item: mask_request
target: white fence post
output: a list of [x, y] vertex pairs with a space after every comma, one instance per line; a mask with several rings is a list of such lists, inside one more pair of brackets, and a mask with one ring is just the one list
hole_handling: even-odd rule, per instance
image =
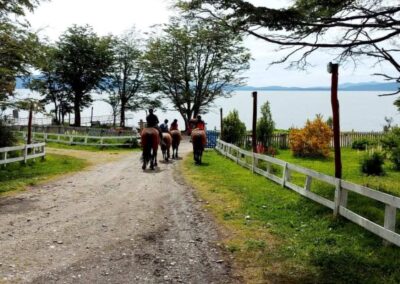
[[288, 167], [288, 163], [285, 163], [284, 170], [283, 168], [282, 183], [282, 187], [285, 187], [286, 183], [286, 181], [289, 181], [290, 175]]
[[348, 191], [341, 186], [341, 179], [336, 179], [335, 182], [335, 195], [334, 200], [335, 204], [334, 211], [334, 215], [337, 216], [339, 215], [340, 206], [347, 207], [348, 193]]
[[[389, 230], [395, 232], [396, 222], [396, 218], [397, 208], [387, 204], [386, 203], [385, 208], [384, 227]], [[388, 245], [390, 244], [389, 242], [384, 240], [384, 245]]]
[[304, 187], [305, 190], [310, 191], [311, 189], [312, 177], [307, 175], [306, 178], [305, 184]]

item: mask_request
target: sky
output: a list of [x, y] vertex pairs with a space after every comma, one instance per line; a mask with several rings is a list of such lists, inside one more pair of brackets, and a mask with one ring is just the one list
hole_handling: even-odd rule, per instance
[[[87, 0], [53, 0], [46, 2], [42, 2], [33, 14], [27, 15], [33, 29], [39, 31], [42, 36], [54, 42], [69, 27], [74, 24], [81, 25], [89, 24], [93, 27], [95, 32], [100, 35], [112, 34], [117, 35], [135, 26], [138, 30], [144, 33], [150, 30], [151, 26], [168, 22], [170, 16], [177, 13], [171, 9], [173, 1], [169, 0]], [[268, 86], [272, 85], [291, 86], [329, 86], [330, 76], [326, 70], [326, 66], [335, 56], [324, 52], [316, 53], [311, 59], [313, 66], [304, 71], [300, 70], [287, 70], [285, 65], [275, 65], [271, 67], [269, 64], [283, 55], [278, 46], [268, 44], [264, 41], [258, 40], [253, 37], [246, 37], [243, 44], [250, 49], [253, 58], [250, 69], [244, 74], [247, 79], [247, 85], [256, 86]], [[372, 70], [370, 64], [360, 65], [355, 69], [353, 65], [341, 66], [340, 73], [340, 82], [354, 82], [381, 81], [379, 77], [371, 76], [372, 73], [378, 73], [384, 71], [383, 66], [377, 66]], [[282, 7], [288, 4], [290, 0], [269, 0], [267, 4], [271, 7]], [[266, 0], [251, 0], [255, 4], [263, 4]]]
[[[46, 37], [52, 41], [56, 41], [65, 30], [74, 24], [81, 25], [90, 24], [98, 35], [121, 34], [134, 26], [145, 35], [153, 25], [167, 23], [171, 16], [176, 15], [176, 11], [171, 10], [172, 0], [53, 0], [43, 2], [34, 12], [27, 17], [33, 30], [39, 31], [42, 37]], [[250, 49], [252, 56], [251, 67], [244, 75], [247, 79], [246, 85], [258, 87], [265, 86], [295, 86], [302, 87], [330, 85], [331, 76], [327, 71], [327, 64], [336, 57], [327, 51], [315, 53], [310, 59], [312, 66], [305, 70], [287, 70], [285, 65], [275, 65], [270, 67], [270, 63], [284, 56], [277, 46], [268, 44], [264, 41], [250, 37], [246, 37], [243, 44]], [[395, 117], [396, 124], [400, 122], [398, 114], [392, 103], [393, 97], [382, 103], [382, 99], [376, 102], [383, 105], [374, 109], [375, 104], [364, 100], [357, 101], [356, 105], [364, 109], [354, 110], [354, 102], [350, 101], [343, 104], [343, 117], [358, 114], [358, 121], [356, 125], [343, 125], [345, 130], [357, 129], [368, 130], [380, 130], [385, 113]], [[294, 121], [300, 124], [311, 118], [317, 113], [321, 113], [326, 117], [330, 116], [329, 99], [325, 100], [329, 105], [324, 108], [320, 105], [303, 103], [302, 107], [294, 108], [302, 111], [295, 117], [289, 117], [297, 112], [279, 108], [294, 103], [282, 97], [274, 97], [273, 93], [259, 94], [266, 99], [273, 101], [272, 109], [277, 128], [289, 128]], [[355, 67], [351, 64], [340, 66], [339, 75], [339, 83], [351, 83], [375, 81], [381, 81], [383, 79], [370, 75], [374, 73], [386, 73], [391, 71], [390, 67], [377, 65], [373, 67], [369, 61]], [[240, 108], [244, 118], [251, 110], [251, 99], [250, 94], [245, 93], [246, 99], [238, 98], [217, 105], [204, 117], [210, 129], [219, 126], [218, 109], [223, 106], [226, 113], [233, 108]], [[258, 6], [268, 3], [269, 7], [279, 8], [289, 4], [291, 0], [249, 0]], [[103, 102], [95, 101], [94, 106], [96, 115], [109, 115], [112, 109]], [[177, 112], [159, 113], [160, 120], [167, 118], [178, 118], [180, 125], [184, 123]], [[134, 113], [134, 119], [129, 121], [129, 125], [137, 125], [138, 119], [146, 117], [144, 112]], [[372, 114], [374, 122], [370, 124], [363, 123], [367, 113]], [[90, 108], [83, 110], [82, 116], [90, 116]], [[246, 122], [247, 128], [251, 127], [250, 117]], [[346, 119], [346, 122], [355, 122], [356, 118]], [[373, 94], [374, 99], [378, 94]], [[329, 94], [325, 95], [329, 98]]]

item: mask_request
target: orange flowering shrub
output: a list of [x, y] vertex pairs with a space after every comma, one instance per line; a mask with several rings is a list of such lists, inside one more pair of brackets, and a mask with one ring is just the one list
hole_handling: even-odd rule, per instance
[[305, 127], [301, 129], [291, 129], [289, 135], [289, 139], [290, 147], [292, 151], [295, 156], [306, 157], [329, 157], [331, 138], [332, 140], [333, 133], [330, 127], [322, 120], [322, 116], [319, 115], [312, 121], [307, 120]]

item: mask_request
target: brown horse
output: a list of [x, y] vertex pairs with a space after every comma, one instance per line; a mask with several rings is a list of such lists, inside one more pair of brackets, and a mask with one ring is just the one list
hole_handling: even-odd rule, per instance
[[194, 160], [196, 164], [201, 164], [202, 162], [202, 156], [206, 143], [206, 135], [204, 130], [194, 129], [191, 134], [193, 148]]
[[182, 136], [181, 138], [181, 132], [178, 130], [173, 130], [171, 131], [170, 131], [172, 138], [172, 159], [177, 159], [178, 157], [178, 150]]
[[142, 169], [145, 170], [149, 162], [150, 162], [150, 169], [154, 170], [154, 167], [157, 166], [157, 152], [160, 141], [159, 133], [157, 129], [151, 127], [149, 128], [144, 128], [141, 133], [141, 143], [143, 151], [142, 157], [143, 161]]
[[161, 146], [161, 148], [164, 160], [167, 161], [169, 160], [170, 156], [170, 149], [172, 142], [172, 138], [170, 133], [166, 132], [167, 133], [162, 133], [163, 137], [163, 142], [164, 142]]

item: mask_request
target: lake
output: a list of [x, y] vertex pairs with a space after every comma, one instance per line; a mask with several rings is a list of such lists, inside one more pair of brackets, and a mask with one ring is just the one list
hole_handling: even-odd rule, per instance
[[[273, 119], [276, 124], [276, 128], [283, 129], [287, 129], [291, 127], [302, 127], [307, 119], [313, 119], [316, 114], [321, 114], [327, 119], [332, 113], [330, 102], [330, 93], [326, 91], [262, 91], [258, 93], [258, 108], [268, 100], [270, 104]], [[393, 103], [396, 96], [379, 97], [380, 92], [350, 91], [343, 91], [339, 93], [341, 131], [380, 131], [385, 123], [384, 118], [385, 116], [394, 118], [394, 123], [400, 124], [400, 115]], [[224, 116], [234, 109], [238, 110], [240, 118], [246, 125], [248, 129], [251, 129], [252, 121], [252, 97], [251, 92], [243, 91], [238, 91], [233, 94], [231, 98], [222, 98], [215, 101], [215, 106], [206, 114], [203, 117], [207, 124], [208, 129], [220, 128], [219, 108], [223, 107]], [[180, 128], [183, 128], [184, 123], [178, 112], [170, 110], [165, 112], [159, 111], [155, 111], [161, 121], [168, 118], [170, 122], [176, 118], [179, 122]], [[95, 115], [111, 115], [111, 107], [102, 101], [95, 101], [93, 105]], [[143, 111], [132, 114], [133, 118], [128, 120], [128, 125], [136, 125], [140, 119], [145, 119], [145, 112]], [[91, 108], [83, 110], [82, 117], [90, 117]], [[31, 92], [28, 90], [16, 90], [23, 96]], [[27, 117], [26, 113], [21, 112], [19, 117]], [[171, 105], [167, 108], [172, 109]]]

